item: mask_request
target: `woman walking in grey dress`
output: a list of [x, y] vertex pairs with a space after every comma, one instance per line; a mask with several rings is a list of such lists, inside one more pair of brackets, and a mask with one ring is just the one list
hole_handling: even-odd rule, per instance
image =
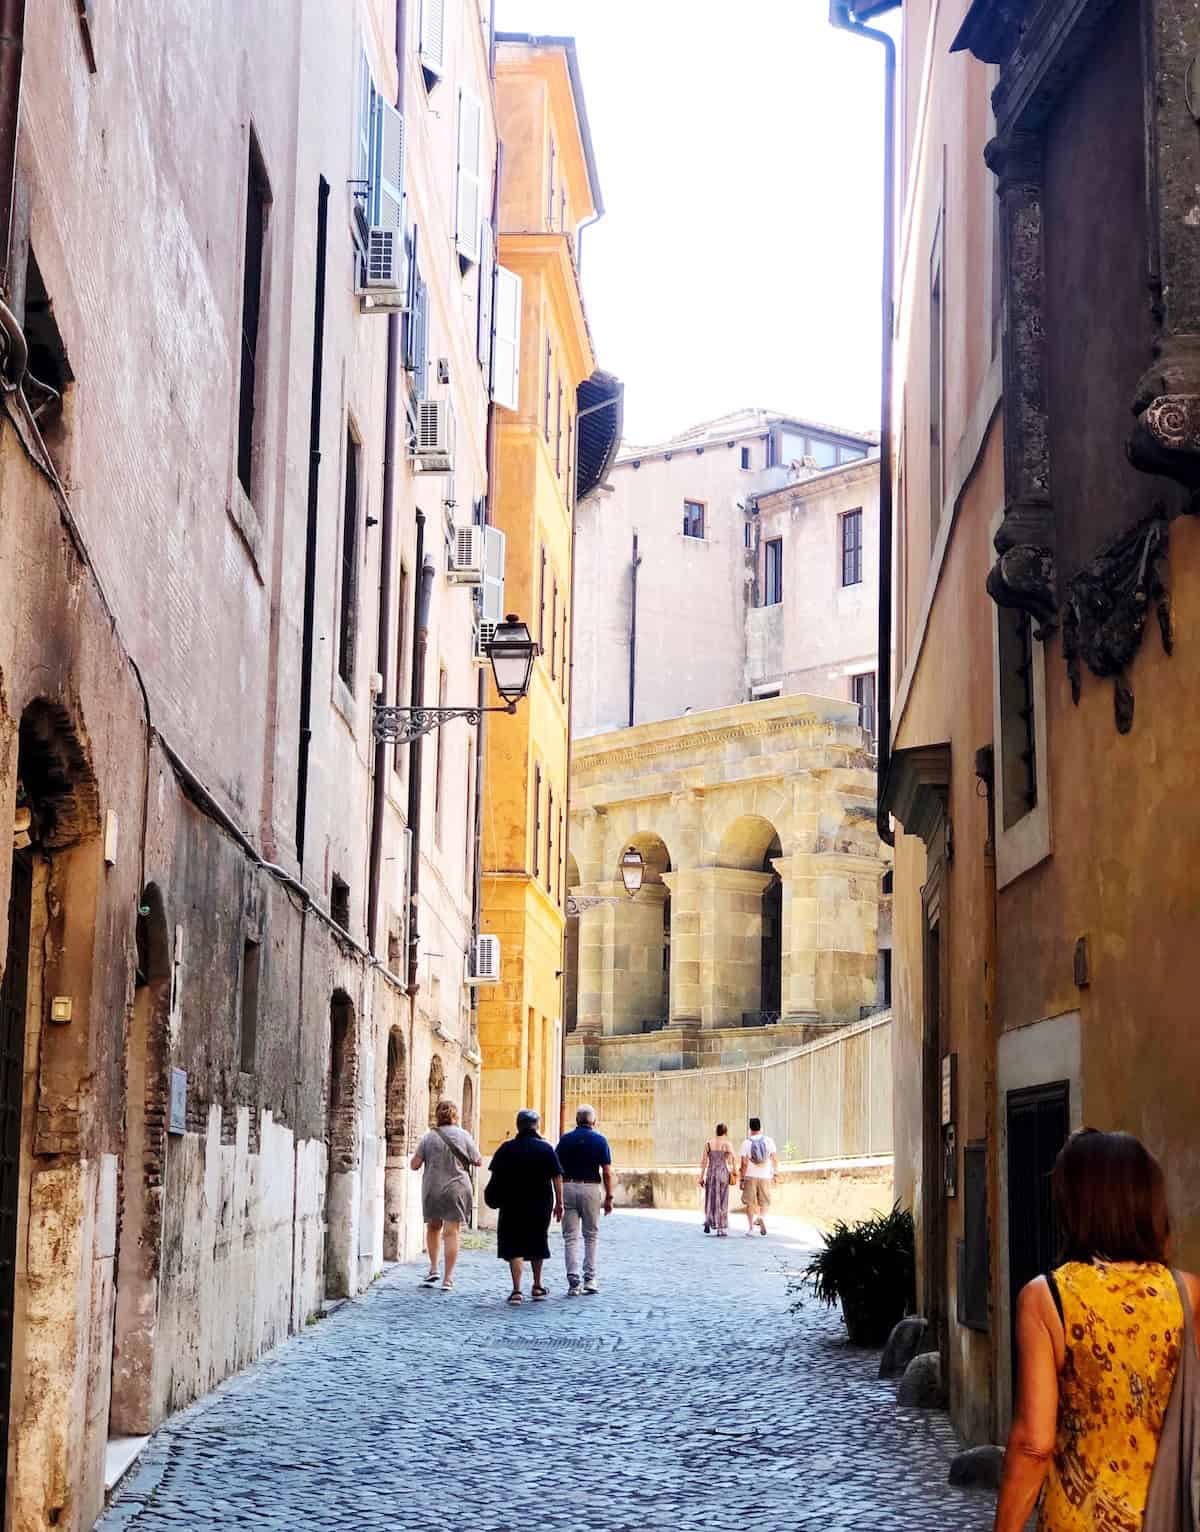
[[735, 1158], [733, 1148], [728, 1136], [726, 1123], [718, 1123], [714, 1138], [707, 1140], [704, 1147], [700, 1168], [700, 1185], [705, 1191], [704, 1233], [714, 1232], [721, 1237], [728, 1237], [728, 1208], [729, 1190], [735, 1179], [734, 1170]]
[[453, 1274], [458, 1255], [461, 1224], [471, 1222], [473, 1191], [470, 1173], [472, 1167], [482, 1164], [482, 1158], [470, 1134], [457, 1125], [458, 1110], [452, 1101], [442, 1100], [437, 1103], [434, 1128], [423, 1136], [411, 1160], [412, 1170], [423, 1170], [422, 1209], [426, 1230], [426, 1246], [430, 1269], [421, 1284], [431, 1288], [439, 1282], [438, 1258], [440, 1245], [445, 1253], [440, 1286], [445, 1293], [453, 1290]]

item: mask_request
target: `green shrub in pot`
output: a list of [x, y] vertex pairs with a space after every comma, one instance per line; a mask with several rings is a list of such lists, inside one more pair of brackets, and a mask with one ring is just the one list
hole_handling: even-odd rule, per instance
[[850, 1341], [855, 1345], [883, 1346], [896, 1322], [915, 1309], [915, 1243], [912, 1213], [895, 1204], [889, 1213], [879, 1213], [852, 1225], [837, 1220], [831, 1231], [822, 1235], [823, 1248], [813, 1255], [801, 1278], [800, 1286], [830, 1307], [840, 1302]]

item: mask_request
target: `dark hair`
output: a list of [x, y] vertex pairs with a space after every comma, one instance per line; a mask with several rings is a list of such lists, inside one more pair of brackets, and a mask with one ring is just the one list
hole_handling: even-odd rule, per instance
[[749, 1117], [749, 1128], [752, 1133], [755, 1132], [761, 1131], [761, 1120], [757, 1117]]
[[1059, 1154], [1053, 1172], [1053, 1193], [1062, 1231], [1062, 1260], [1088, 1261], [1097, 1258], [1115, 1261], [1166, 1262], [1170, 1223], [1163, 1170], [1156, 1159], [1133, 1134], [1084, 1128], [1070, 1137]]
[[719, 1122], [716, 1127], [716, 1136], [721, 1137], [726, 1136], [728, 1131], [726, 1123]]

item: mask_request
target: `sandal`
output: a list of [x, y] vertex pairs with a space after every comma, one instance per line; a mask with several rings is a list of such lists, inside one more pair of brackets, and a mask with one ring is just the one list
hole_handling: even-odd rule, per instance
[[532, 1289], [531, 1294], [533, 1301], [541, 1301], [547, 1298], [549, 1294], [549, 1288], [537, 1286]]
[[508, 1304], [514, 1306], [522, 1304], [524, 1301], [521, 1291], [513, 1291], [506, 1300]]
[[440, 1279], [440, 1275], [438, 1271], [434, 1270], [421, 1279], [420, 1285], [424, 1287], [431, 1287], [437, 1283]]
[[454, 1282], [450, 1278], [442, 1282], [441, 1291], [446, 1292], [454, 1292]]

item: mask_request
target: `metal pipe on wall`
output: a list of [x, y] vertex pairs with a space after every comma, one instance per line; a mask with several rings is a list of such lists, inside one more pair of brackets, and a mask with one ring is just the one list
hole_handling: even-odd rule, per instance
[[17, 146], [23, 62], [25, 12], [25, 0], [0, 0], [0, 251], [3, 257], [3, 269], [0, 273], [0, 290], [6, 298], [11, 294], [12, 287], [10, 266], [17, 168]]
[[[419, 901], [421, 840], [422, 750], [423, 736], [418, 736], [410, 743], [408, 816], [410, 836], [410, 851], [407, 984], [411, 996], [418, 991]], [[417, 559], [420, 569], [420, 580], [414, 614], [413, 670], [410, 703], [413, 708], [423, 707], [430, 601], [435, 569], [432, 560], [423, 559], [425, 516], [417, 510]]]
[[834, 27], [877, 43], [884, 49], [883, 265], [881, 289], [882, 319], [877, 661], [877, 829], [881, 840], [890, 847], [895, 841], [885, 803], [891, 741], [892, 664], [892, 577], [893, 515], [892, 430], [894, 263], [894, 165], [896, 52], [893, 40], [886, 32], [866, 25], [856, 18], [861, 14], [875, 16], [896, 7], [901, 0], [870, 0], [856, 6], [852, 0], [831, 0], [830, 21]]
[[632, 540], [631, 581], [631, 604], [629, 650], [628, 726], [633, 728], [635, 721], [636, 662], [638, 574], [640, 563], [638, 534], [635, 529]]

